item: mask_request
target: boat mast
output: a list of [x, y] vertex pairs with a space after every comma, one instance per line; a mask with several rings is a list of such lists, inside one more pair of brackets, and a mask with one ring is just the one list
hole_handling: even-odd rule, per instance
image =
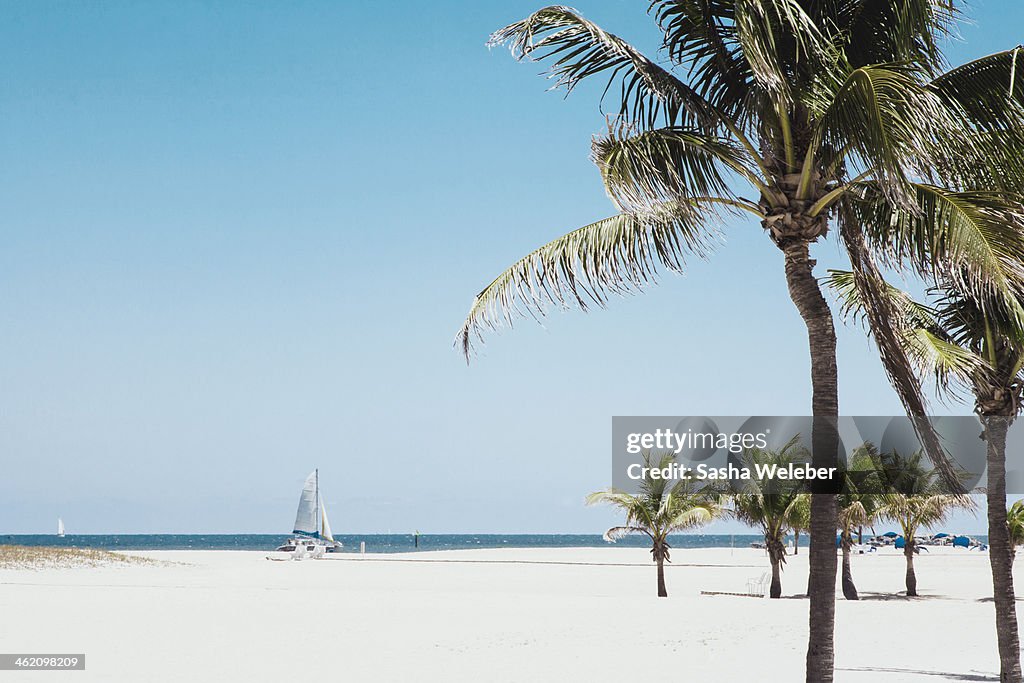
[[314, 519], [316, 524], [315, 537], [320, 539], [321, 523], [319, 518], [320, 512], [319, 490], [318, 477], [318, 467], [315, 471], [316, 488], [315, 486], [315, 504], [316, 502]]

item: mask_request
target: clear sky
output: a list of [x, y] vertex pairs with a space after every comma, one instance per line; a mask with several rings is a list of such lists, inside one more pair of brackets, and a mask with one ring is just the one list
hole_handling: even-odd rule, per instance
[[[639, 296], [613, 302], [608, 311], [555, 313], [543, 328], [527, 320], [492, 339], [469, 368], [450, 344], [474, 294], [504, 267], [542, 242], [613, 211], [588, 156], [590, 137], [604, 126], [594, 87], [565, 99], [547, 91], [537, 65], [516, 64], [505, 50], [486, 50], [488, 32], [536, 10], [538, 2], [180, 2], [0, 2], [0, 533], [50, 533], [61, 514], [70, 533], [287, 532], [305, 474], [318, 466], [337, 532], [597, 532], [614, 520], [611, 513], [582, 506], [583, 495], [609, 484], [612, 414], [806, 414], [809, 410], [808, 361], [803, 326], [786, 294], [780, 255], [753, 221], [731, 223], [721, 252]], [[840, 331], [840, 395], [844, 414], [899, 414], [899, 405], [861, 331]], [[1024, 6], [1016, 0], [979, 0], [951, 57], [960, 61], [1021, 43]], [[641, 1], [579, 1], [579, 9], [608, 29], [647, 47], [658, 37]], [[818, 247], [819, 269], [842, 262], [831, 242]], [[982, 517], [964, 527], [983, 530]]]

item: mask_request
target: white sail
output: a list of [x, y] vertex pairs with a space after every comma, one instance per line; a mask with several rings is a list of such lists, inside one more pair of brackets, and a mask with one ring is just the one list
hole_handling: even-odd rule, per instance
[[317, 508], [317, 472], [313, 471], [306, 480], [299, 501], [293, 532], [314, 536], [318, 534], [318, 526], [316, 518]]
[[62, 518], [58, 517], [57, 535], [61, 537], [65, 536], [65, 529], [64, 524]]
[[322, 498], [320, 504], [321, 526], [321, 538], [322, 538], [328, 541], [334, 542], [334, 540], [324, 504]]

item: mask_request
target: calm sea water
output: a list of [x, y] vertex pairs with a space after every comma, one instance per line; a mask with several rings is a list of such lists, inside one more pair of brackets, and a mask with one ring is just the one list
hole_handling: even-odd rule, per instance
[[[602, 547], [609, 545], [598, 534], [534, 534], [512, 535], [476, 534], [420, 534], [418, 548], [412, 534], [398, 535], [365, 534], [337, 536], [344, 545], [344, 552], [359, 552], [360, 542], [366, 542], [366, 552], [383, 553], [484, 548], [523, 548]], [[0, 544], [81, 547], [115, 550], [172, 550], [195, 549], [224, 550], [273, 550], [288, 536], [281, 534], [255, 534], [221, 535], [206, 534], [178, 535], [161, 534], [155, 535], [82, 535], [70, 534], [62, 538], [52, 535], [0, 535]], [[688, 534], [669, 537], [674, 548], [747, 547], [753, 542], [763, 541], [763, 537], [755, 534]], [[613, 545], [631, 547], [646, 547], [649, 542], [645, 536], [628, 536]], [[807, 545], [807, 535], [801, 535], [800, 547]], [[988, 542], [985, 535], [974, 535], [979, 541]]]
[[[386, 553], [440, 550], [485, 548], [603, 547], [609, 545], [598, 535], [532, 534], [518, 535], [466, 534], [420, 534], [418, 549], [413, 534], [397, 535], [366, 534], [362, 535], [342, 535], [337, 537], [344, 545], [344, 552], [358, 552], [360, 542], [366, 542], [366, 552]], [[288, 536], [283, 534], [200, 535], [82, 535], [70, 534], [62, 538], [52, 535], [0, 535], [0, 544], [13, 544], [33, 546], [61, 546], [127, 550], [170, 550], [193, 549], [238, 550], [270, 550], [278, 546]], [[757, 535], [688, 535], [672, 536], [670, 543], [677, 548], [736, 547], [749, 547], [749, 543], [764, 539]], [[617, 546], [642, 547], [649, 543], [644, 536], [631, 536], [616, 542]], [[801, 536], [801, 545], [806, 545], [806, 536]]]

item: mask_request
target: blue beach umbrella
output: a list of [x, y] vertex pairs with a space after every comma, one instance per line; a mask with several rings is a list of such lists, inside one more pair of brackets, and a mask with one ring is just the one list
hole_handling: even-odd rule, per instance
[[883, 537], [895, 538], [899, 535], [895, 532], [892, 531], [882, 534]]
[[940, 532], [940, 533], [934, 535], [933, 538], [944, 538], [949, 537], [950, 534], [944, 532]]
[[955, 547], [964, 547], [966, 548], [970, 546], [970, 539], [966, 536], [955, 536], [952, 545]]
[[900, 549], [904, 548], [906, 543], [905, 539], [901, 536], [897, 536], [895, 543], [895, 548]]

